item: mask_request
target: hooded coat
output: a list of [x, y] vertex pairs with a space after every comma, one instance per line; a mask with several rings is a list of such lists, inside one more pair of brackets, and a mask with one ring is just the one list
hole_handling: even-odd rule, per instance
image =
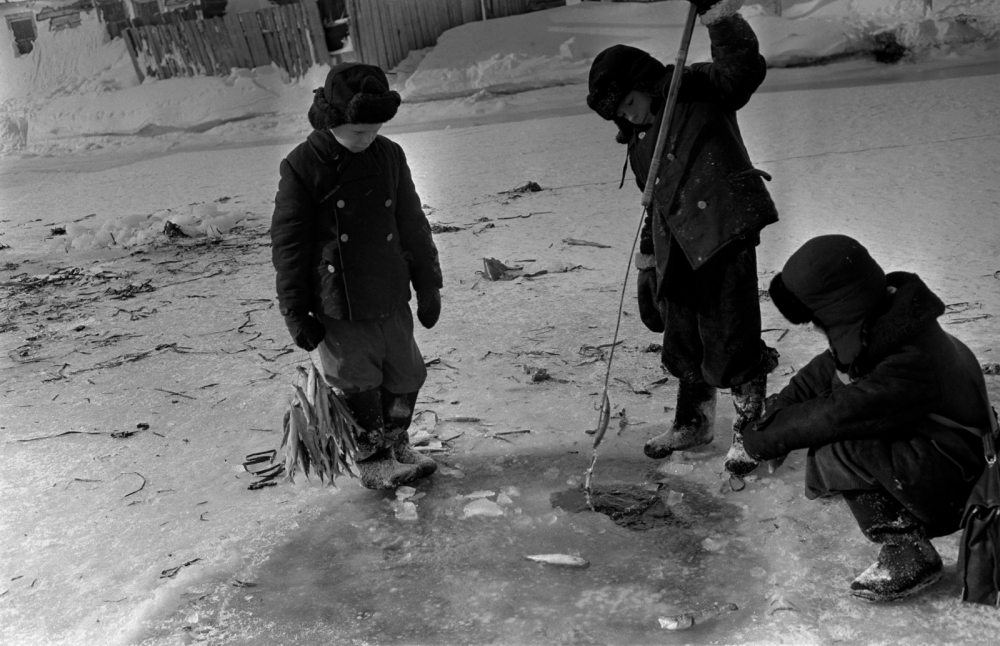
[[[708, 24], [713, 62], [691, 64], [684, 69], [657, 180], [653, 207], [644, 227], [642, 253], [655, 253], [659, 296], [665, 298], [671, 233], [693, 270], [698, 269], [731, 243], [757, 244], [761, 228], [778, 220], [777, 210], [764, 184], [763, 178], [771, 179], [768, 174], [753, 167], [741, 136], [736, 112], [746, 105], [767, 74], [765, 60], [760, 54], [757, 38], [742, 16], [736, 14]], [[643, 133], [633, 130], [629, 144], [629, 160], [640, 189], [644, 190], [663, 116], [661, 108], [652, 125]], [[667, 93], [674, 66], [669, 65], [657, 87], [664, 98]]]
[[276, 273], [277, 294], [280, 310], [319, 313], [338, 320], [361, 321], [383, 319], [410, 300], [410, 283], [417, 292], [442, 288], [442, 277], [437, 250], [401, 146], [380, 135], [362, 153], [353, 153], [340, 145], [329, 130], [315, 130], [280, 163], [280, 179], [271, 226], [272, 258]]
[[[893, 288], [881, 310], [865, 323], [861, 353], [847, 366], [839, 365], [829, 350], [815, 357], [769, 402], [764, 416], [743, 435], [744, 448], [758, 461], [783, 457], [795, 449], [809, 448], [807, 487], [814, 478], [816, 448], [856, 440], [879, 440], [888, 443], [918, 443], [929, 451], [892, 451], [892, 458], [875, 467], [884, 475], [878, 480], [895, 483], [898, 488], [910, 483], [935, 462], [958, 466], [966, 485], [970, 486], [983, 467], [982, 442], [970, 432], [939, 421], [943, 419], [971, 428], [990, 429], [986, 390], [981, 368], [974, 354], [960, 341], [943, 330], [936, 319], [946, 311], [943, 303], [916, 274], [900, 272], [886, 274], [887, 286]], [[844, 473], [844, 481], [857, 476], [853, 473]], [[969, 492], [954, 494], [959, 501]]]

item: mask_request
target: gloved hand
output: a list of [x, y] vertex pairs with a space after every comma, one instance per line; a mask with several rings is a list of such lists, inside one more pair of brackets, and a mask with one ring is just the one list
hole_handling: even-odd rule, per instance
[[736, 13], [744, 3], [744, 0], [689, 0], [690, 3], [695, 6], [696, 12], [701, 18], [701, 22], [707, 25], [725, 17], [730, 16]]
[[323, 340], [325, 336], [325, 329], [322, 323], [316, 318], [308, 314], [294, 311], [283, 312], [286, 325], [295, 345], [308, 352], [314, 350]]
[[417, 298], [418, 305], [417, 310], [417, 315], [418, 319], [423, 326], [428, 329], [432, 329], [439, 319], [441, 308], [441, 298], [439, 289], [434, 288], [429, 290], [417, 291]]
[[641, 320], [648, 329], [654, 332], [661, 333], [665, 330], [660, 311], [656, 304], [657, 277], [655, 268], [641, 269], [637, 276], [638, 304]]

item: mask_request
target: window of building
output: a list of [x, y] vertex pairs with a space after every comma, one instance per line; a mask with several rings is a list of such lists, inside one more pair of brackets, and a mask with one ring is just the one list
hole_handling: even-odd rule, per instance
[[6, 16], [6, 20], [9, 28], [14, 35], [15, 45], [15, 55], [18, 56], [29, 54], [33, 49], [33, 44], [38, 35], [33, 13], [29, 11], [27, 12], [21, 12]]

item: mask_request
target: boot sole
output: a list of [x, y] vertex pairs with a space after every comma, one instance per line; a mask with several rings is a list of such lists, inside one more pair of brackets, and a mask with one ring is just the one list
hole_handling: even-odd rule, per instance
[[680, 445], [669, 449], [651, 450], [648, 444], [643, 447], [644, 454], [651, 459], [661, 459], [669, 456], [676, 451], [682, 451], [701, 446], [707, 445], [712, 443], [714, 439], [714, 436], [703, 440], [684, 445]]
[[850, 594], [855, 597], [870, 602], [890, 602], [900, 600], [914, 595], [940, 581], [943, 576], [943, 570], [938, 572], [921, 582], [907, 589], [894, 594], [889, 595], [879, 594], [869, 590], [851, 590]]

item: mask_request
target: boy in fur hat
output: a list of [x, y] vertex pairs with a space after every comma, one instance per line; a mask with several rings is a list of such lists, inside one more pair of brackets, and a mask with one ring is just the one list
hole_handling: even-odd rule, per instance
[[811, 499], [841, 494], [867, 539], [881, 545], [877, 561], [851, 583], [851, 594], [869, 601], [887, 601], [910, 596], [941, 578], [942, 562], [929, 539], [957, 531], [966, 501], [985, 464], [982, 441], [975, 429], [990, 430], [985, 383], [979, 361], [962, 342], [943, 331], [936, 319], [946, 311], [942, 302], [916, 274], [901, 272], [885, 274], [860, 243], [844, 235], [825, 235], [811, 239], [795, 252], [772, 281], [768, 292], [780, 312], [793, 324], [812, 323], [825, 333], [830, 347], [800, 370], [780, 393], [769, 398], [766, 413], [744, 436], [744, 447], [754, 459], [781, 461], [791, 450], [807, 448], [806, 496]]
[[332, 68], [323, 87], [317, 89], [307, 118], [315, 130], [282, 161], [271, 230], [273, 260], [280, 311], [295, 344], [308, 352], [331, 386], [343, 392], [348, 407], [365, 432], [358, 438], [356, 459], [363, 487], [386, 490], [436, 471], [436, 462], [410, 449], [407, 432], [418, 393], [426, 378], [426, 369], [413, 335], [410, 284], [417, 294], [417, 317], [425, 328], [433, 328], [440, 314], [442, 278], [437, 250], [401, 146], [377, 134], [382, 125], [394, 117], [401, 100], [379, 67], [345, 62]]
[[596, 56], [589, 75], [588, 107], [618, 126], [617, 142], [627, 145], [627, 157], [641, 190], [648, 181], [655, 181], [654, 201], [646, 217], [635, 262], [638, 273], [638, 300], [641, 319], [650, 330], [663, 333], [662, 363], [680, 381], [672, 428], [647, 442], [643, 451], [653, 459], [713, 441], [717, 388], [731, 388], [735, 411], [732, 443], [725, 460], [725, 469], [739, 478], [758, 466], [742, 448], [741, 431], [761, 415], [768, 374], [777, 366], [777, 352], [762, 343], [755, 251], [761, 229], [777, 220], [777, 212], [762, 179], [771, 177], [753, 167], [743, 143], [736, 116], [766, 76], [765, 61], [759, 54], [757, 38], [748, 24], [737, 12], [743, 0], [692, 0], [711, 37], [713, 62], [685, 66], [658, 177], [647, 177], [663, 115], [663, 106], [673, 72], [642, 50], [619, 44]]

